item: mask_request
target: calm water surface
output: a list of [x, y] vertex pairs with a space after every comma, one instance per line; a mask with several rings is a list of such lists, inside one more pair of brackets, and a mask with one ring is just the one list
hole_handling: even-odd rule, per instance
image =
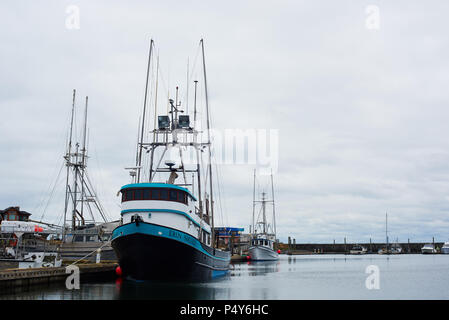
[[[95, 299], [257, 299], [405, 299], [449, 299], [449, 255], [396, 255], [392, 256], [374, 255], [353, 256], [347, 255], [317, 255], [291, 256], [281, 255], [278, 262], [258, 262], [234, 264], [228, 276], [206, 283], [186, 283], [117, 281], [96, 283], [81, 283], [80, 290], [67, 290], [64, 286], [42, 287], [30, 291], [0, 296], [0, 299], [59, 299], [63, 300], [82, 299], [88, 300]], [[379, 267], [379, 289], [368, 290], [365, 283], [370, 274], [365, 271], [370, 264]]]

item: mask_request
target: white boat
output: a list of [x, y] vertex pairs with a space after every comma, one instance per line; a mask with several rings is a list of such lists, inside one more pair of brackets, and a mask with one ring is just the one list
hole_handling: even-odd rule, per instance
[[55, 252], [32, 252], [34, 253], [29, 253], [24, 256], [23, 260], [19, 262], [19, 269], [35, 268], [52, 267], [62, 267], [62, 260], [59, 254]]
[[449, 242], [445, 242], [441, 249], [441, 253], [445, 254], [449, 254]]
[[278, 260], [278, 253], [274, 249], [274, 241], [271, 239], [266, 239], [262, 237], [252, 239], [251, 246], [249, 249], [249, 253], [251, 260], [256, 261], [263, 261]]
[[364, 247], [360, 245], [355, 245], [352, 249], [351, 247], [350, 254], [365, 254], [367, 253], [367, 249]]
[[[278, 260], [279, 256], [278, 252], [275, 251], [274, 244], [276, 240], [275, 213], [274, 198], [273, 175], [271, 175], [272, 193], [272, 200], [266, 200], [266, 192], [262, 192], [262, 197], [261, 201], [255, 201], [255, 184], [256, 174], [254, 170], [253, 208], [253, 221], [251, 245], [248, 250], [251, 261], [269, 261]], [[269, 201], [273, 206], [273, 220], [272, 224], [267, 224], [266, 209], [266, 205]], [[256, 220], [255, 218], [255, 209], [258, 202], [261, 204], [261, 210]]]
[[390, 251], [391, 254], [401, 254], [402, 252], [402, 248], [397, 241], [396, 243], [392, 244]]
[[422, 254], [433, 254], [437, 253], [437, 252], [433, 244], [425, 244], [421, 249]]

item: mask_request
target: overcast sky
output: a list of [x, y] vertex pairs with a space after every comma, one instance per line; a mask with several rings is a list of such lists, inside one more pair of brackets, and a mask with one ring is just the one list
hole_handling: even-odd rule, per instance
[[[89, 171], [103, 204], [112, 218], [118, 219], [120, 210], [117, 190], [129, 181], [129, 174], [123, 168], [134, 164], [137, 124], [143, 101], [149, 38], [154, 38], [167, 86], [185, 85], [186, 63], [194, 59], [201, 37], [205, 40], [210, 100], [215, 126], [224, 129], [273, 129], [279, 132], [278, 168], [275, 179], [278, 236], [283, 242], [291, 235], [298, 243], [344, 241], [352, 242], [385, 241], [385, 211], [389, 214], [389, 239], [417, 241], [449, 241], [449, 92], [448, 1], [145, 1], [5, 1], [0, 2], [0, 209], [16, 205], [32, 213], [34, 218], [57, 223], [62, 215], [64, 203], [62, 172], [50, 202], [51, 189], [63, 162], [73, 89], [78, 89], [77, 104], [81, 116], [83, 96], [89, 95]], [[247, 228], [251, 221], [253, 165], [222, 165], [221, 170], [222, 202], [225, 213], [222, 224]], [[66, 27], [74, 6], [79, 9], [79, 29]], [[260, 177], [261, 187], [268, 181], [266, 177]]]

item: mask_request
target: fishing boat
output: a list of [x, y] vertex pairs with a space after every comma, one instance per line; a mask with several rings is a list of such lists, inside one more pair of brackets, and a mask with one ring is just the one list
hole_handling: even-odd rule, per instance
[[367, 249], [364, 247], [360, 245], [356, 245], [352, 247], [350, 251], [350, 254], [358, 255], [361, 254], [365, 254], [367, 253]]
[[[256, 171], [254, 171], [253, 196], [253, 220], [252, 227], [251, 244], [248, 251], [251, 261], [261, 261], [278, 260], [279, 256], [278, 252], [276, 252], [274, 246], [276, 242], [275, 210], [274, 198], [273, 176], [271, 173], [272, 200], [267, 200], [265, 192], [262, 192], [262, 197], [260, 201], [256, 201], [255, 198]], [[272, 212], [273, 222], [269, 225], [267, 221], [266, 208], [267, 203], [272, 203]], [[255, 211], [257, 203], [260, 203], [260, 210], [256, 219], [255, 215]]]
[[78, 135], [74, 132], [76, 108], [76, 90], [73, 90], [70, 129], [68, 136], [67, 147], [64, 159], [66, 170], [66, 175], [65, 198], [62, 235], [62, 242], [60, 248], [60, 252], [63, 259], [67, 261], [89, 260], [90, 261], [117, 261], [114, 251], [110, 244], [110, 239], [112, 235], [112, 231], [119, 223], [119, 221], [109, 221], [106, 211], [99, 200], [95, 189], [89, 177], [87, 166], [87, 162], [89, 157], [88, 150], [87, 132], [88, 112], [88, 97], [85, 98], [84, 121], [82, 128], [82, 139], [81, 143], [74, 140], [74, 136]]
[[[231, 255], [229, 251], [222, 251], [217, 248], [214, 226], [214, 202], [212, 160], [211, 151], [210, 121], [203, 40], [200, 41], [202, 60], [207, 129], [205, 140], [197, 129], [197, 96], [198, 80], [194, 81], [195, 94], [193, 115], [194, 120], [192, 125], [187, 108], [182, 110], [177, 87], [175, 100], [168, 98], [169, 114], [158, 115], [157, 101], [155, 97], [154, 106], [154, 125], [146, 142], [145, 128], [146, 118], [148, 82], [154, 42], [151, 40], [150, 44], [144, 103], [136, 152], [136, 166], [129, 168], [133, 183], [120, 187], [121, 201], [121, 221], [119, 226], [113, 230], [112, 245], [116, 253], [124, 277], [137, 280], [169, 279], [208, 280], [228, 273]], [[189, 153], [194, 156], [187, 162], [185, 154]], [[156, 79], [160, 65], [157, 64]], [[154, 97], [157, 96], [157, 83]], [[202, 165], [207, 162], [205, 171]], [[164, 104], [163, 112], [167, 112]], [[143, 148], [147, 151], [142, 155]]]
[[445, 254], [449, 254], [449, 242], [445, 242], [441, 249], [441, 253]]
[[422, 254], [434, 254], [438, 252], [436, 250], [434, 244], [425, 244], [421, 249]]

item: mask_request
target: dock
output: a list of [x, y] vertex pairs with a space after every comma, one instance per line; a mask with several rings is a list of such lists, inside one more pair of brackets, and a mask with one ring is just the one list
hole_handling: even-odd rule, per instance
[[[64, 284], [70, 273], [66, 273], [66, 266], [60, 267], [49, 267], [41, 268], [19, 269], [8, 269], [0, 271], [0, 293], [11, 291], [18, 289], [25, 289], [34, 285], [39, 285], [57, 283]], [[118, 264], [116, 263], [100, 263], [96, 264], [92, 263], [86, 264], [77, 264], [80, 272], [80, 282], [95, 279], [95, 280], [115, 277], [115, 271]]]

